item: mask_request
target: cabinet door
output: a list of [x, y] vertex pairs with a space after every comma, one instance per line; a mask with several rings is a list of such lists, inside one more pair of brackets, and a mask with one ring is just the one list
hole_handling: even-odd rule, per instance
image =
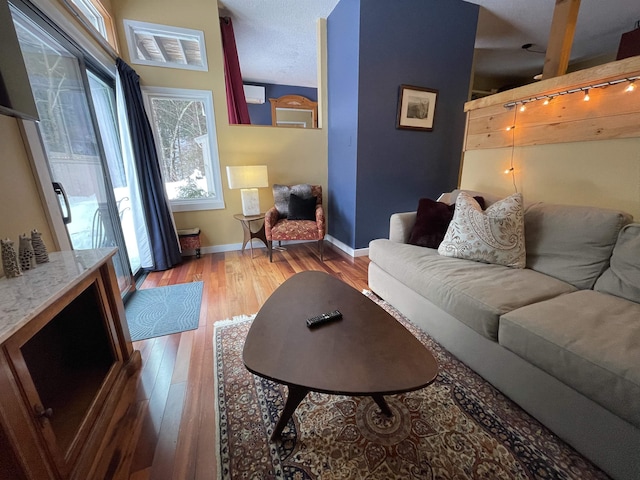
[[113, 320], [100, 273], [95, 272], [20, 330], [5, 343], [5, 351], [20, 384], [25, 403], [31, 414], [42, 441], [61, 477], [65, 478], [69, 476], [94, 422], [122, 363], [117, 340], [114, 336]]

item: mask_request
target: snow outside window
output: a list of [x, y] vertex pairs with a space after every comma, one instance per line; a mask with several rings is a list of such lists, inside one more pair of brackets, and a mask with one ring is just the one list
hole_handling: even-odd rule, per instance
[[224, 208], [224, 204], [218, 154], [218, 148], [213, 110], [213, 98], [211, 91], [148, 87], [143, 89], [145, 105], [153, 131], [167, 195], [173, 211], [220, 209]]

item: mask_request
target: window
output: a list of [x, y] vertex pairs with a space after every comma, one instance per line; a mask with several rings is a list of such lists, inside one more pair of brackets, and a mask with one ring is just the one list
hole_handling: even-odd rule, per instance
[[193, 70], [208, 71], [203, 31], [129, 20], [124, 20], [125, 30], [131, 63]]
[[166, 191], [174, 211], [217, 209], [224, 208], [213, 107], [213, 98], [210, 91], [191, 90], [149, 87], [143, 89], [145, 104], [154, 135]]
[[71, 10], [80, 15], [81, 19], [87, 23], [117, 51], [117, 44], [115, 30], [112, 18], [99, 0], [63, 0], [63, 3]]

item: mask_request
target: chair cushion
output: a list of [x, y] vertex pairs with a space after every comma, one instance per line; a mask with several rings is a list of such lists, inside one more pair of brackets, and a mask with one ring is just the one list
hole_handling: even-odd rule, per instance
[[625, 226], [620, 232], [610, 260], [610, 266], [596, 282], [594, 289], [603, 292], [618, 296], [640, 304], [640, 224], [636, 223]]
[[296, 220], [280, 219], [271, 229], [271, 239], [280, 241], [285, 240], [320, 240], [322, 237], [317, 222], [314, 220]]
[[608, 268], [611, 254], [621, 228], [631, 222], [631, 216], [621, 211], [591, 207], [534, 203], [525, 208], [525, 219], [527, 267], [565, 281], [581, 289], [591, 289], [600, 275]]
[[[415, 245], [431, 248], [438, 248], [443, 239], [454, 214], [455, 204], [450, 205], [443, 202], [439, 202], [426, 198], [421, 198], [418, 205], [416, 219], [408, 243]], [[484, 199], [478, 196], [474, 198], [483, 210], [485, 208]]]
[[294, 193], [290, 193], [287, 220], [315, 220], [316, 198], [312, 196], [308, 198], [302, 198]]
[[312, 191], [312, 186], [309, 184], [300, 184], [291, 186], [285, 185], [273, 184], [273, 191], [275, 206], [279, 214], [280, 218], [287, 218], [289, 209], [289, 199], [292, 192], [302, 198], [308, 198], [313, 196]]
[[495, 203], [483, 211], [477, 201], [465, 192], [459, 192], [453, 217], [438, 251], [441, 255], [519, 268], [524, 268], [526, 263], [522, 194], [517, 193]]
[[508, 312], [500, 318], [499, 343], [516, 354], [612, 411], [636, 426], [640, 428], [640, 305], [617, 297], [590, 290], [582, 290]]

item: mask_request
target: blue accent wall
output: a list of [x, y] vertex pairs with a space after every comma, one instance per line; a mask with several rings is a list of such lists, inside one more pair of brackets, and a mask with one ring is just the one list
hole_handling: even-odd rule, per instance
[[352, 247], [355, 240], [355, 232], [358, 126], [358, 92], [360, 0], [342, 0], [336, 6], [328, 18], [327, 27], [328, 113], [328, 203], [327, 211], [329, 234]]
[[[360, 10], [356, 57], [358, 86], [340, 82], [341, 69], [334, 65], [331, 49], [329, 53], [329, 181], [330, 196], [355, 195], [355, 209], [350, 216], [328, 216], [329, 234], [353, 248], [367, 248], [370, 239], [388, 237], [389, 217], [394, 212], [415, 210], [420, 197], [436, 198], [439, 194], [457, 187], [465, 123], [464, 104], [468, 97], [479, 6], [458, 0], [404, 0], [390, 4], [385, 0], [368, 0], [364, 2], [342, 0], [328, 19], [328, 44], [344, 44], [353, 41], [351, 32], [336, 28], [334, 14], [346, 2], [351, 9], [356, 2]], [[401, 84], [420, 86], [438, 90], [433, 132], [396, 129], [399, 94]], [[336, 127], [331, 107], [335, 95], [344, 98], [352, 95], [357, 98], [357, 120], [350, 117]], [[357, 133], [355, 156], [343, 155], [345, 148], [337, 148], [333, 143], [340, 140], [340, 132], [355, 129]], [[348, 177], [355, 172], [356, 177], [353, 183], [332, 183], [332, 178]]]
[[278, 98], [284, 95], [299, 95], [308, 98], [309, 100], [317, 102], [317, 89], [315, 88], [286, 85], [267, 84], [252, 82], [244, 82], [248, 85], [256, 85], [265, 87], [265, 104], [247, 104], [252, 125], [272, 125], [270, 98]]

